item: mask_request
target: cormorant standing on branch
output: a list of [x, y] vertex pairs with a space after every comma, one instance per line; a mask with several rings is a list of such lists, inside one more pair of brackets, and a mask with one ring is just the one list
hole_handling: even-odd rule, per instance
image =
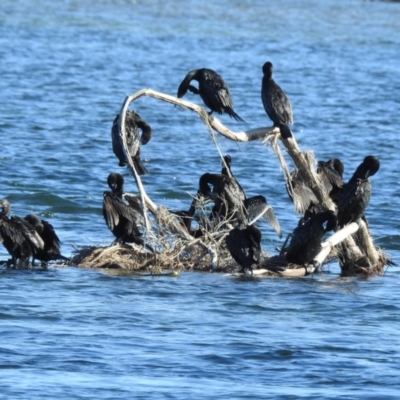
[[279, 127], [282, 138], [287, 139], [293, 136], [288, 125], [293, 124], [293, 118], [291, 104], [284, 92], [275, 82], [272, 78], [272, 72], [273, 66], [271, 62], [266, 62], [262, 68], [263, 74], [261, 95], [264, 108], [269, 117], [273, 122], [275, 127]]
[[[227, 113], [230, 117], [236, 119], [234, 120], [245, 122], [239, 115], [234, 112], [233, 107], [233, 103], [231, 99], [228, 87], [220, 75], [210, 69], [203, 68], [190, 71], [183, 80], [179, 86], [177, 94], [177, 98], [182, 98], [188, 90], [195, 94], [199, 94], [204, 102], [211, 110], [209, 113], [216, 112], [220, 114]], [[198, 81], [198, 88], [197, 88], [189, 84], [193, 80]]]
[[[312, 262], [319, 252], [321, 248], [321, 240], [325, 232], [335, 229], [337, 222], [336, 214], [333, 211], [329, 210], [318, 213], [312, 216], [306, 221], [302, 219], [291, 235], [291, 239], [288, 247], [283, 249], [283, 253], [288, 262], [306, 266]], [[326, 223], [326, 227], [324, 227], [324, 223]]]
[[370, 200], [371, 192], [371, 183], [368, 176], [372, 176], [380, 169], [380, 163], [377, 157], [370, 155], [368, 155], [358, 167], [349, 181], [343, 186], [339, 196], [338, 207], [338, 223], [339, 227], [342, 227], [361, 218]]
[[38, 252], [44, 248], [44, 242], [38, 234], [33, 226], [23, 219], [17, 216], [8, 217], [11, 209], [9, 201], [3, 198], [0, 202], [0, 240], [11, 256], [12, 257], [7, 264], [12, 264], [16, 267], [24, 267], [29, 260], [30, 256], [36, 257]]
[[137, 219], [142, 218], [142, 214], [138, 214], [138, 211], [126, 204], [122, 199], [124, 179], [119, 173], [111, 173], [108, 177], [107, 181], [111, 191], [105, 191], [103, 195], [103, 215], [107, 225], [116, 238], [114, 242], [127, 243], [135, 243], [143, 246], [144, 242], [141, 238], [142, 235], [138, 228], [136, 223]]
[[[141, 119], [140, 115], [133, 111], [127, 111], [125, 118], [126, 139], [128, 151], [133, 161], [135, 168], [139, 175], [149, 174], [147, 170], [140, 159], [140, 146], [148, 143], [152, 135], [151, 127], [146, 122]], [[119, 114], [114, 119], [111, 131], [113, 152], [119, 160], [119, 166], [124, 166], [128, 164], [123, 150], [123, 146], [118, 129], [118, 122]], [[138, 127], [143, 131], [139, 139]]]
[[253, 266], [260, 267], [261, 255], [261, 232], [255, 225], [249, 225], [245, 228], [235, 228], [231, 230], [226, 238], [226, 244], [228, 250], [234, 259], [242, 268], [241, 272], [245, 272], [246, 269], [250, 269], [251, 273], [253, 270]]
[[68, 260], [68, 258], [61, 255], [60, 250], [60, 241], [52, 225], [48, 222], [39, 218], [33, 214], [28, 214], [24, 219], [32, 225], [43, 241], [44, 245], [43, 249], [39, 249], [33, 257], [32, 264], [34, 264], [35, 259], [39, 260], [46, 264], [50, 261], [55, 260]]

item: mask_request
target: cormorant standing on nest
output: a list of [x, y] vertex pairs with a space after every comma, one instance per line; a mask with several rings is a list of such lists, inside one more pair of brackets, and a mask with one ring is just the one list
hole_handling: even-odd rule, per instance
[[264, 108], [269, 117], [273, 122], [275, 127], [279, 127], [282, 138], [287, 139], [293, 136], [288, 125], [293, 124], [293, 118], [291, 104], [284, 92], [275, 82], [272, 78], [272, 72], [273, 66], [271, 62], [266, 62], [262, 68], [263, 74], [261, 95]]
[[[298, 226], [296, 227], [291, 235], [291, 239], [288, 248], [283, 248], [282, 252], [288, 262], [305, 266], [306, 268], [310, 264], [321, 250], [321, 240], [325, 232], [335, 229], [337, 222], [336, 214], [333, 211], [329, 210], [318, 213], [312, 216], [304, 223], [301, 219]], [[324, 223], [326, 223], [326, 227], [324, 227]]]
[[249, 225], [246, 227], [241, 229], [237, 227], [231, 230], [226, 238], [226, 244], [228, 250], [236, 262], [242, 267], [241, 272], [245, 272], [246, 269], [250, 269], [252, 274], [253, 266], [260, 267], [261, 255], [261, 232], [255, 225]]
[[352, 222], [355, 222], [362, 217], [365, 210], [370, 200], [371, 192], [371, 184], [369, 177], [374, 175], [380, 169], [380, 163], [377, 157], [370, 155], [368, 155], [358, 167], [349, 181], [343, 186], [339, 196], [338, 207], [338, 224], [340, 228]]
[[228, 155], [224, 156], [225, 165], [223, 165], [221, 172], [222, 175], [229, 176], [234, 179], [237, 185], [243, 194], [244, 198], [245, 198], [244, 203], [245, 208], [248, 214], [248, 218], [251, 220], [260, 216], [263, 216], [278, 235], [281, 239], [282, 235], [280, 225], [277, 219], [271, 206], [267, 202], [266, 198], [261, 195], [254, 196], [249, 198], [248, 199], [242, 187], [233, 174], [231, 170], [231, 166], [232, 158]]
[[137, 210], [127, 204], [122, 200], [124, 179], [119, 173], [111, 173], [108, 177], [107, 181], [111, 191], [105, 191], [103, 195], [103, 215], [107, 225], [116, 238], [114, 242], [127, 243], [135, 243], [143, 246], [144, 242], [141, 237], [142, 235], [137, 226], [136, 221], [144, 217]]
[[29, 260], [30, 256], [36, 257], [38, 252], [44, 248], [44, 244], [43, 241], [31, 224], [17, 216], [8, 217], [11, 209], [9, 201], [3, 198], [0, 202], [0, 240], [11, 256], [12, 257], [7, 264], [8, 265], [12, 264], [16, 267], [24, 267]]
[[53, 260], [68, 260], [68, 258], [61, 255], [60, 250], [60, 241], [52, 225], [48, 222], [39, 218], [33, 214], [28, 214], [24, 219], [33, 226], [43, 241], [44, 245], [43, 249], [39, 249], [36, 253], [33, 258], [32, 262], [33, 266], [35, 259], [42, 261], [44, 265]]
[[[147, 170], [140, 159], [140, 146], [148, 143], [152, 135], [151, 127], [146, 122], [141, 119], [140, 115], [133, 111], [127, 111], [125, 118], [126, 139], [128, 151], [133, 161], [135, 168], [139, 175], [149, 174]], [[122, 141], [121, 140], [118, 129], [118, 122], [119, 114], [114, 119], [111, 131], [113, 152], [119, 160], [119, 166], [123, 166], [127, 165], [127, 161], [123, 149]], [[143, 131], [139, 139], [138, 127]]]
[[[247, 219], [248, 214], [244, 205], [245, 195], [242, 189], [238, 185], [235, 179], [222, 174], [217, 174], [205, 173], [200, 177], [199, 184], [199, 191], [204, 197], [214, 201], [214, 205], [212, 212], [213, 217], [221, 217], [225, 219], [229, 222], [233, 222], [237, 221], [243, 224]], [[211, 190], [210, 185], [214, 188]]]
[[[183, 80], [179, 86], [177, 94], [177, 98], [182, 98], [188, 90], [195, 94], [199, 94], [204, 102], [211, 110], [209, 113], [216, 112], [220, 114], [227, 113], [232, 118], [238, 121], [245, 122], [239, 115], [234, 112], [233, 105], [228, 88], [221, 76], [211, 69], [202, 68], [190, 71]], [[198, 81], [198, 88], [197, 88], [189, 84], [193, 80]]]

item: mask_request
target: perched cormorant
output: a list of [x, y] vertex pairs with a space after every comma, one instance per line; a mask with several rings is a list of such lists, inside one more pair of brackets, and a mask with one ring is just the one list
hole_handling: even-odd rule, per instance
[[44, 245], [43, 249], [39, 249], [36, 253], [33, 258], [32, 263], [34, 265], [35, 258], [39, 260], [46, 264], [50, 261], [55, 260], [68, 260], [68, 258], [61, 255], [60, 250], [60, 241], [52, 225], [48, 222], [39, 218], [33, 214], [28, 214], [24, 219], [32, 225], [43, 241]]
[[272, 72], [273, 66], [271, 62], [266, 62], [262, 68], [263, 74], [261, 95], [264, 108], [270, 118], [273, 122], [275, 127], [279, 127], [282, 138], [287, 139], [293, 136], [288, 125], [293, 124], [293, 120], [291, 104], [282, 89], [275, 82], [272, 78]]
[[38, 252], [44, 248], [44, 244], [43, 241], [32, 225], [23, 219], [17, 216], [9, 217], [11, 208], [8, 200], [2, 199], [0, 202], [0, 240], [11, 256], [12, 257], [7, 264], [8, 265], [12, 264], [16, 267], [22, 267], [26, 266], [30, 256], [37, 257]]
[[[141, 119], [140, 115], [133, 111], [127, 111], [125, 118], [126, 140], [129, 153], [133, 161], [135, 168], [139, 175], [147, 174], [148, 172], [140, 159], [140, 146], [148, 143], [152, 135], [151, 127], [146, 122]], [[123, 147], [118, 129], [118, 122], [119, 114], [114, 119], [111, 131], [113, 152], [119, 160], [119, 166], [123, 166], [127, 165], [127, 161], [123, 151]], [[138, 127], [143, 131], [139, 139]]]
[[241, 229], [236, 227], [230, 231], [226, 238], [226, 244], [228, 250], [234, 259], [242, 268], [241, 272], [245, 272], [246, 269], [250, 269], [251, 273], [253, 270], [253, 266], [260, 267], [261, 255], [261, 231], [254, 225], [249, 225], [246, 227]]
[[[210, 114], [215, 111], [220, 114], [226, 113], [231, 117], [238, 121], [245, 122], [239, 115], [234, 112], [233, 105], [228, 88], [221, 76], [211, 69], [202, 68], [190, 71], [183, 80], [179, 86], [177, 94], [177, 98], [182, 98], [188, 90], [195, 94], [199, 94], [207, 107], [211, 109]], [[198, 88], [197, 88], [189, 84], [193, 80], [198, 81]]]
[[272, 208], [267, 202], [266, 198], [262, 195], [258, 195], [248, 198], [245, 193], [242, 187], [233, 174], [231, 170], [231, 166], [232, 160], [229, 155], [225, 155], [224, 158], [225, 163], [222, 168], [221, 173], [222, 175], [229, 176], [234, 179], [239, 189], [242, 193], [242, 198], [244, 195], [244, 205], [247, 212], [247, 215], [250, 220], [257, 219], [261, 216], [265, 218], [270, 225], [276, 232], [281, 239], [282, 235], [280, 225], [278, 221], [275, 216], [274, 212]]
[[343, 185], [343, 180], [342, 180], [344, 169], [344, 165], [340, 160], [336, 158], [332, 158], [326, 162], [320, 161], [318, 163], [317, 172], [321, 177], [323, 185], [326, 191], [335, 203], [338, 201], [338, 195]]
[[119, 173], [111, 173], [108, 177], [107, 181], [111, 191], [105, 191], [103, 195], [103, 215], [107, 225], [116, 238], [114, 242], [127, 243], [135, 243], [139, 245], [145, 245], [141, 237], [142, 235], [137, 226], [136, 220], [144, 217], [139, 212], [127, 204], [122, 200], [124, 179]]
[[[244, 223], [247, 219], [247, 212], [244, 205], [245, 195], [242, 189], [238, 185], [235, 179], [222, 174], [217, 174], [205, 173], [200, 177], [199, 184], [199, 192], [205, 197], [215, 202], [212, 211], [213, 218], [219, 216], [231, 222], [239, 221], [240, 223]], [[213, 186], [212, 191], [209, 185]]]
[[[283, 253], [288, 262], [306, 266], [312, 262], [319, 252], [321, 248], [321, 240], [325, 232], [335, 229], [337, 222], [336, 214], [333, 211], [329, 210], [318, 213], [312, 216], [305, 222], [300, 222], [291, 235], [291, 239], [288, 247], [283, 249]], [[326, 227], [323, 226], [326, 221]]]
[[338, 207], [338, 223], [339, 227], [342, 227], [361, 218], [370, 200], [371, 192], [371, 183], [368, 178], [376, 173], [380, 167], [380, 163], [377, 157], [370, 155], [368, 155], [358, 167], [349, 181], [343, 186], [339, 196]]

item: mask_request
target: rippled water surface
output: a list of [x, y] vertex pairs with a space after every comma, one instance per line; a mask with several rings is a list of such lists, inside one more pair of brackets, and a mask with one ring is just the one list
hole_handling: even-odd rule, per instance
[[[373, 194], [366, 213], [375, 242], [400, 263], [398, 145], [400, 94], [400, 4], [387, 2], [298, 0], [270, 1], [142, 1], [106, 0], [95, 1], [5, 0], [0, 2], [0, 139], [0, 197], [8, 197], [15, 214], [37, 213], [52, 222], [62, 240], [63, 254], [70, 255], [76, 245], [109, 244], [113, 239], [100, 214], [107, 175], [114, 170], [125, 174], [127, 192], [136, 190], [127, 170], [119, 168], [110, 146], [110, 126], [126, 95], [147, 87], [175, 96], [180, 81], [190, 69], [208, 67], [217, 70], [228, 83], [236, 111], [248, 124], [235, 122], [225, 115], [219, 118], [234, 131], [270, 125], [260, 100], [261, 66], [267, 59], [274, 63], [274, 77], [292, 101], [295, 124], [292, 128], [302, 150], [312, 149], [319, 161], [338, 156], [344, 162], [346, 180], [368, 153], [378, 156], [382, 169], [372, 178]], [[400, 392], [399, 267], [390, 267], [382, 278], [341, 278], [336, 263], [326, 266], [322, 275], [300, 279], [241, 279], [219, 274], [184, 273], [178, 277], [138, 276], [107, 271], [52, 267], [47, 271], [18, 271], [1, 269], [0, 386], [3, 398], [39, 399], [48, 398], [166, 398], [177, 399], [200, 398], [324, 398], [397, 399]], [[220, 158], [205, 128], [195, 114], [149, 98], [140, 98], [133, 106], [153, 128], [153, 138], [141, 151], [150, 174], [142, 179], [151, 199], [174, 209], [186, 208], [202, 173], [220, 170]], [[257, 142], [237, 144], [220, 137], [221, 150], [232, 155], [234, 173], [248, 194], [263, 194], [273, 206], [285, 235], [294, 228], [297, 218], [289, 201], [275, 155]], [[263, 247], [270, 252], [283, 244], [269, 227], [262, 225]], [[201, 104], [200, 99], [189, 93], [186, 99]], [[8, 256], [0, 246], [0, 260]]]

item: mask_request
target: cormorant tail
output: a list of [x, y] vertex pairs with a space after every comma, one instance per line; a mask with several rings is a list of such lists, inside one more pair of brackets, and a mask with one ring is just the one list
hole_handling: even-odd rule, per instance
[[147, 170], [143, 164], [140, 159], [135, 159], [137, 160], [133, 160], [134, 164], [136, 170], [139, 175], [144, 175], [149, 174]]
[[226, 112], [229, 116], [237, 121], [245, 122], [246, 124], [246, 121], [241, 118], [232, 108], [228, 108], [230, 109], [226, 109]]
[[291, 138], [292, 136], [291, 130], [289, 129], [288, 125], [281, 125], [279, 126], [282, 138], [285, 139]]

